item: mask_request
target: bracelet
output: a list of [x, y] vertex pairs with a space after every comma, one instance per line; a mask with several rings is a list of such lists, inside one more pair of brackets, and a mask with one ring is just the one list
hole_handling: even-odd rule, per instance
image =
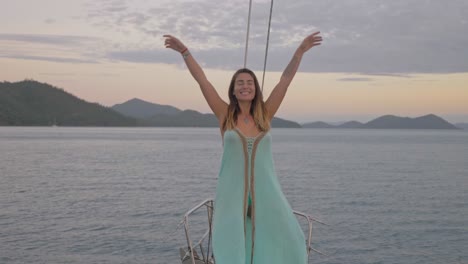
[[188, 48], [185, 48], [181, 53], [184, 60], [190, 55], [190, 51], [189, 53]]
[[185, 54], [182, 54], [183, 59], [185, 60], [190, 54], [190, 52], [186, 51]]

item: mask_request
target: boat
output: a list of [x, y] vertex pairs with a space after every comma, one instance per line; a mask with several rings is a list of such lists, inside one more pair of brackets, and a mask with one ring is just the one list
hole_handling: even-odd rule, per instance
[[[183, 220], [179, 223], [184, 225], [186, 240], [186, 246], [179, 248], [180, 258], [182, 264], [215, 264], [215, 260], [212, 251], [212, 220], [214, 208], [214, 199], [206, 199], [187, 211], [184, 215]], [[326, 256], [326, 254], [311, 247], [312, 241], [312, 227], [314, 222], [326, 225], [325, 223], [316, 219], [311, 216], [301, 212], [293, 210], [293, 212], [298, 218], [298, 220], [307, 221], [308, 225], [308, 235], [305, 244], [308, 256], [313, 251]], [[206, 212], [206, 219], [196, 222], [195, 226], [203, 228], [201, 230], [191, 230], [189, 227], [190, 222], [188, 221], [199, 215], [204, 209]], [[198, 240], [193, 240], [194, 234], [192, 233], [202, 234]]]

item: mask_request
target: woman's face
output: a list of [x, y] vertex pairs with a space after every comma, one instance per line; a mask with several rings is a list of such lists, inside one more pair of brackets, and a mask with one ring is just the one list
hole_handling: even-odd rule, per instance
[[234, 88], [234, 94], [238, 101], [251, 101], [254, 99], [255, 95], [255, 85], [253, 77], [250, 74], [246, 73], [239, 73], [235, 81]]

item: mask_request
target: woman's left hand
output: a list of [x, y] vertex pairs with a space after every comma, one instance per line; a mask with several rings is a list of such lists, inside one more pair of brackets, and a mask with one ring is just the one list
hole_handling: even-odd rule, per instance
[[322, 38], [319, 34], [320, 34], [320, 31], [318, 31], [306, 37], [303, 41], [299, 47], [299, 50], [303, 52], [304, 53], [306, 52], [313, 47], [321, 44]]

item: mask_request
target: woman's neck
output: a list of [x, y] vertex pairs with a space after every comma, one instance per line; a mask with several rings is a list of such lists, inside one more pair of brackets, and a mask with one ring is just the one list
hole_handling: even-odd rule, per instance
[[250, 113], [251, 106], [251, 102], [238, 102], [240, 110], [240, 113], [239, 114], [243, 116], [248, 116]]

